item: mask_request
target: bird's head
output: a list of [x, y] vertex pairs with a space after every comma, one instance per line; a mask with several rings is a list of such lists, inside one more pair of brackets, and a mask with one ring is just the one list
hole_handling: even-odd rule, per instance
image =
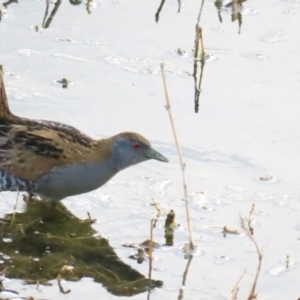
[[157, 151], [153, 149], [150, 143], [147, 139], [140, 135], [136, 133], [128, 132], [124, 132], [112, 137], [112, 148], [111, 148], [114, 161], [118, 170], [124, 169], [130, 166], [146, 161], [150, 159], [154, 159], [163, 162], [168, 162], [168, 159], [161, 154]]

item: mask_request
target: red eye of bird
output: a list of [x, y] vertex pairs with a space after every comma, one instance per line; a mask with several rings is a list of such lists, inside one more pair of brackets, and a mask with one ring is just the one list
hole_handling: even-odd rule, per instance
[[136, 149], [140, 148], [140, 144], [136, 142], [137, 143], [134, 143], [132, 147], [135, 149]]

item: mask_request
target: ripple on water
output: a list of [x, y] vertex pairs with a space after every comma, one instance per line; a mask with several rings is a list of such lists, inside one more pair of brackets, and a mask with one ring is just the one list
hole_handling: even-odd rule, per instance
[[206, 50], [210, 52], [214, 52], [222, 54], [228, 54], [232, 53], [232, 50], [228, 49], [220, 48], [206, 48]]
[[232, 192], [239, 193], [245, 192], [244, 191], [244, 189], [240, 186], [233, 186], [229, 185], [225, 188], [228, 190]]
[[224, 32], [224, 29], [219, 27], [213, 27], [213, 29], [212, 27], [213, 31], [221, 33], [222, 32]]
[[266, 217], [270, 215], [268, 213], [264, 211], [260, 211], [254, 210], [254, 214], [258, 216]]
[[175, 50], [171, 50], [171, 52], [172, 56], [177, 57], [187, 57], [191, 55], [186, 51], [180, 48], [179, 48]]
[[106, 62], [112, 64], [123, 64], [140, 63], [147, 63], [148, 61], [147, 59], [138, 57], [131, 57], [113, 56], [109, 56], [105, 58], [105, 60]]
[[209, 196], [203, 192], [194, 192], [190, 194], [190, 199], [193, 204], [194, 208], [206, 211], [213, 211], [217, 209], [212, 206], [224, 207], [227, 203], [225, 199], [228, 199], [228, 195], [222, 196]]
[[[190, 250], [190, 253], [193, 257], [202, 256], [205, 254], [204, 250], [200, 249], [197, 245], [194, 245], [195, 249], [194, 250]], [[175, 253], [180, 256], [186, 256], [188, 251], [186, 251], [187, 247], [188, 244], [187, 244], [185, 245], [184, 245], [180, 247], [175, 249]]]
[[[89, 1], [89, 8], [97, 8], [100, 4], [101, 3], [96, 3], [96, 1]], [[84, 8], [85, 10], [87, 9], [87, 5], [88, 1], [87, 0], [83, 1], [80, 5], [80, 7]]]
[[52, 97], [48, 94], [41, 93], [37, 92], [33, 92], [32, 95], [33, 96], [39, 98], [48, 98], [48, 99]]
[[90, 41], [84, 41], [84, 44], [88, 45], [97, 46], [101, 45], [102, 46], [107, 46], [110, 44], [106, 42], [95, 41], [97, 40], [92, 40]]
[[243, 7], [242, 14], [243, 15], [256, 15], [259, 13], [255, 10], [247, 7]]
[[[240, 8], [238, 8], [238, 12], [242, 14], [243, 15], [256, 15], [259, 13], [256, 10], [243, 6]], [[222, 7], [221, 11], [227, 14], [232, 14], [232, 2], [231, 2]]]
[[80, 62], [88, 62], [86, 63], [92, 62], [92, 61], [86, 58], [82, 57], [77, 57], [69, 55], [62, 54], [58, 53], [53, 53], [52, 55], [56, 57], [61, 59], [73, 61]]
[[166, 185], [167, 187], [171, 182], [170, 180], [161, 178], [156, 178], [152, 185], [151, 183], [148, 187], [150, 190], [154, 191], [165, 194]]
[[297, 8], [299, 3], [300, 5], [300, 0], [281, 0], [281, 1], [289, 4], [296, 5]]
[[285, 257], [287, 258], [282, 259], [277, 266], [274, 267], [269, 270], [268, 273], [271, 276], [278, 276], [286, 272], [291, 269], [296, 268], [298, 268], [298, 262], [294, 261], [289, 259], [289, 257]]
[[[204, 57], [205, 61], [206, 62], [208, 63], [216, 61], [218, 59], [215, 55], [206, 53]], [[192, 59], [195, 61], [199, 61], [199, 62], [201, 61], [201, 57], [199, 55], [199, 57]]]
[[214, 264], [221, 265], [222, 265], [229, 262], [233, 260], [232, 258], [226, 255], [220, 255], [216, 256], [214, 260]]
[[24, 57], [28, 57], [38, 54], [39, 52], [31, 50], [32, 49], [19, 49], [21, 50], [17, 50], [17, 52], [19, 55], [20, 56]]
[[[8, 88], [7, 90], [7, 94], [9, 98], [13, 98], [17, 100], [19, 100], [26, 99], [27, 95], [19, 90], [19, 89], [12, 88]], [[16, 86], [18, 86], [17, 84]]]
[[268, 184], [275, 184], [279, 183], [279, 180], [272, 176], [268, 175], [264, 175], [262, 176], [256, 177], [252, 180], [257, 183]]
[[294, 15], [295, 13], [295, 11], [290, 9], [286, 10], [284, 10], [283, 13], [287, 15]]
[[[263, 101], [251, 101], [249, 104], [250, 107], [260, 108], [264, 108], [271, 107], [271, 104], [269, 102]], [[262, 83], [265, 84], [267, 83]], [[268, 84], [270, 84], [269, 82]]]
[[261, 39], [264, 42], [269, 43], [273, 43], [280, 42], [281, 40], [281, 36], [285, 35], [287, 33], [281, 30], [274, 30], [269, 32]]
[[266, 201], [270, 201], [274, 199], [272, 195], [267, 194], [263, 192], [255, 192], [254, 199], [257, 201], [262, 201], [260, 202]]
[[159, 272], [166, 272], [166, 269], [161, 267], [154, 267], [153, 270]]
[[245, 57], [245, 58], [257, 60], [262, 61], [267, 61], [272, 60], [272, 57], [268, 55], [257, 53], [242, 53], [241, 56]]
[[54, 39], [56, 42], [65, 42], [72, 43], [76, 43], [76, 41], [70, 38], [66, 37], [58, 37]]
[[215, 210], [217, 209], [212, 206], [207, 204], [203, 204], [201, 205], [193, 205], [193, 208], [199, 211], [208, 212], [212, 212], [217, 211]]
[[295, 197], [287, 194], [280, 194], [278, 195], [277, 196], [274, 201], [274, 204], [280, 207], [284, 207], [288, 205], [288, 204], [291, 200], [292, 199]]
[[207, 201], [207, 197], [206, 193], [205, 193], [201, 191], [195, 191], [197, 192], [193, 192], [189, 194], [189, 197], [192, 202], [192, 203], [203, 204]]
[[[149, 67], [124, 67], [123, 69], [128, 72], [144, 75], [159, 75], [161, 74], [160, 67], [158, 66], [151, 66]], [[168, 76], [175, 76], [182, 77], [191, 76], [189, 72], [187, 71], [175, 71], [168, 69], [165, 70], [165, 75]]]
[[239, 153], [234, 153], [236, 154], [233, 154], [230, 158], [238, 162], [249, 164], [251, 164], [252, 158], [249, 156], [247, 156], [243, 154]]
[[275, 267], [269, 270], [268, 273], [268, 274], [272, 276], [276, 276], [280, 275], [286, 271], [286, 267], [280, 266], [276, 266], [278, 267]]
[[67, 88], [76, 86], [76, 83], [66, 78], [62, 78], [64, 79], [57, 79], [52, 81], [52, 85], [60, 87]]
[[14, 78], [18, 78], [17, 79], [21, 78], [21, 76], [19, 74], [10, 72], [9, 70], [5, 69], [4, 72], [5, 77], [6, 75]]

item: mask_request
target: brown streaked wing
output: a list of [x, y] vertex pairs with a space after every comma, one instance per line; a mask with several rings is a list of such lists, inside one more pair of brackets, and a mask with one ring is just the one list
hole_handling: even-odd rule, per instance
[[105, 140], [99, 141], [95, 141], [91, 139], [91, 143], [87, 146], [77, 141], [81, 141], [79, 131], [72, 132], [72, 130], [60, 130], [50, 129], [45, 126], [30, 126], [10, 124], [11, 125], [0, 125], [0, 165], [7, 173], [15, 176], [23, 180], [35, 181], [50, 171], [53, 167], [60, 166], [65, 166], [76, 163], [81, 163], [97, 161], [111, 157], [110, 146]]

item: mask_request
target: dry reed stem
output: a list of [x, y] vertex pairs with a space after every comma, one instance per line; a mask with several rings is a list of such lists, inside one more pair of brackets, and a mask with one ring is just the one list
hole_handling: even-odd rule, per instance
[[253, 203], [247, 219], [247, 222], [248, 228], [251, 234], [254, 235], [254, 230], [251, 224], [252, 220], [252, 215], [255, 209], [255, 204]]
[[[194, 71], [193, 73], [195, 88], [194, 104], [195, 103], [194, 109], [197, 114], [199, 111], [199, 105], [201, 89], [202, 80], [204, 71], [205, 59], [204, 43], [203, 42], [202, 29], [199, 24], [200, 24], [200, 20], [202, 12], [204, 5], [204, 0], [202, 0], [199, 12], [195, 29], [196, 29], [195, 42], [194, 63], [193, 67]], [[198, 57], [199, 45], [201, 42], [201, 47], [200, 64], [201, 62], [200, 77], [198, 81], [197, 75], [198, 61]]]
[[[190, 264], [191, 266], [191, 262], [193, 258], [193, 257], [194, 256], [190, 255], [183, 275], [182, 286], [185, 286], [188, 272], [189, 270]], [[184, 291], [182, 287], [181, 287], [179, 291], [179, 294], [177, 300], [183, 300], [184, 298]]]
[[49, 14], [49, 10], [50, 0], [46, 0], [46, 7], [44, 16], [42, 24], [42, 28], [43, 28], [45, 27], [45, 23], [48, 15]]
[[180, 13], [181, 5], [181, 0], [178, 0], [178, 13]]
[[13, 209], [13, 213], [12, 217], [11, 224], [13, 224], [15, 220], [15, 216], [17, 208], [19, 195], [19, 191], [17, 191], [17, 195], [15, 204]]
[[286, 269], [290, 268], [289, 267], [290, 259], [289, 255], [287, 255], [286, 260]]
[[155, 20], [158, 24], [159, 18], [159, 16], [165, 2], [165, 0], [161, 0], [160, 6], [159, 7], [155, 15]]
[[251, 232], [251, 227], [248, 229], [245, 224], [245, 220], [240, 216], [241, 226], [243, 230], [248, 237], [254, 245], [256, 249], [258, 256], [258, 261], [259, 261], [256, 274], [253, 285], [251, 289], [250, 293], [247, 299], [248, 300], [253, 300], [257, 298], [256, 287], [259, 275], [261, 269], [263, 254], [262, 255], [263, 248], [260, 250], [255, 239], [254, 238]]
[[162, 214], [160, 207], [159, 209], [159, 204], [152, 198], [151, 198], [153, 205], [155, 208], [157, 213], [157, 217], [161, 216]]
[[202, 0], [199, 12], [197, 20], [197, 24], [199, 28], [199, 25], [202, 12], [204, 6], [204, 2], [206, 1]]
[[205, 57], [205, 53], [203, 39], [202, 31], [202, 27], [198, 27], [199, 29], [199, 36], [201, 44], [201, 49], [202, 47], [201, 52], [201, 59], [204, 59]]
[[231, 300], [236, 300], [238, 299], [237, 296], [239, 289], [239, 284], [241, 281], [246, 272], [246, 268], [238, 280], [231, 292], [232, 294]]
[[204, 4], [204, 0], [202, 0], [202, 1], [199, 12], [196, 25], [196, 30], [195, 47], [195, 53], [194, 58], [196, 59], [198, 58], [198, 54], [199, 42], [201, 42], [202, 49], [201, 54], [202, 58], [204, 58], [205, 54], [203, 41], [202, 32], [202, 27], [200, 27], [200, 20]]
[[158, 205], [158, 202], [157, 204], [153, 198], [152, 197], [152, 202], [154, 207], [155, 207], [157, 214], [156, 213], [156, 218], [151, 221], [153, 221], [152, 223], [152, 227], [155, 228], [156, 228], [156, 224], [158, 220], [158, 219], [162, 214], [162, 213]]
[[167, 103], [166, 108], [168, 112], [169, 117], [173, 133], [179, 159], [182, 172], [182, 177], [184, 193], [186, 211], [187, 223], [189, 235], [190, 249], [194, 251], [194, 246], [192, 238], [192, 234], [190, 221], [189, 210], [189, 205], [186, 180], [185, 172], [185, 168], [186, 166], [183, 160], [181, 149], [180, 145], [179, 144], [177, 135], [175, 127], [171, 109], [170, 99], [168, 93], [165, 74], [164, 71], [164, 64], [162, 63], [160, 64], [161, 70], [166, 100]]
[[152, 276], [152, 267], [153, 251], [153, 232], [154, 224], [156, 223], [155, 220], [156, 219], [152, 219], [150, 223], [150, 235], [149, 252], [148, 256], [149, 258], [149, 266], [148, 279], [151, 280]]

